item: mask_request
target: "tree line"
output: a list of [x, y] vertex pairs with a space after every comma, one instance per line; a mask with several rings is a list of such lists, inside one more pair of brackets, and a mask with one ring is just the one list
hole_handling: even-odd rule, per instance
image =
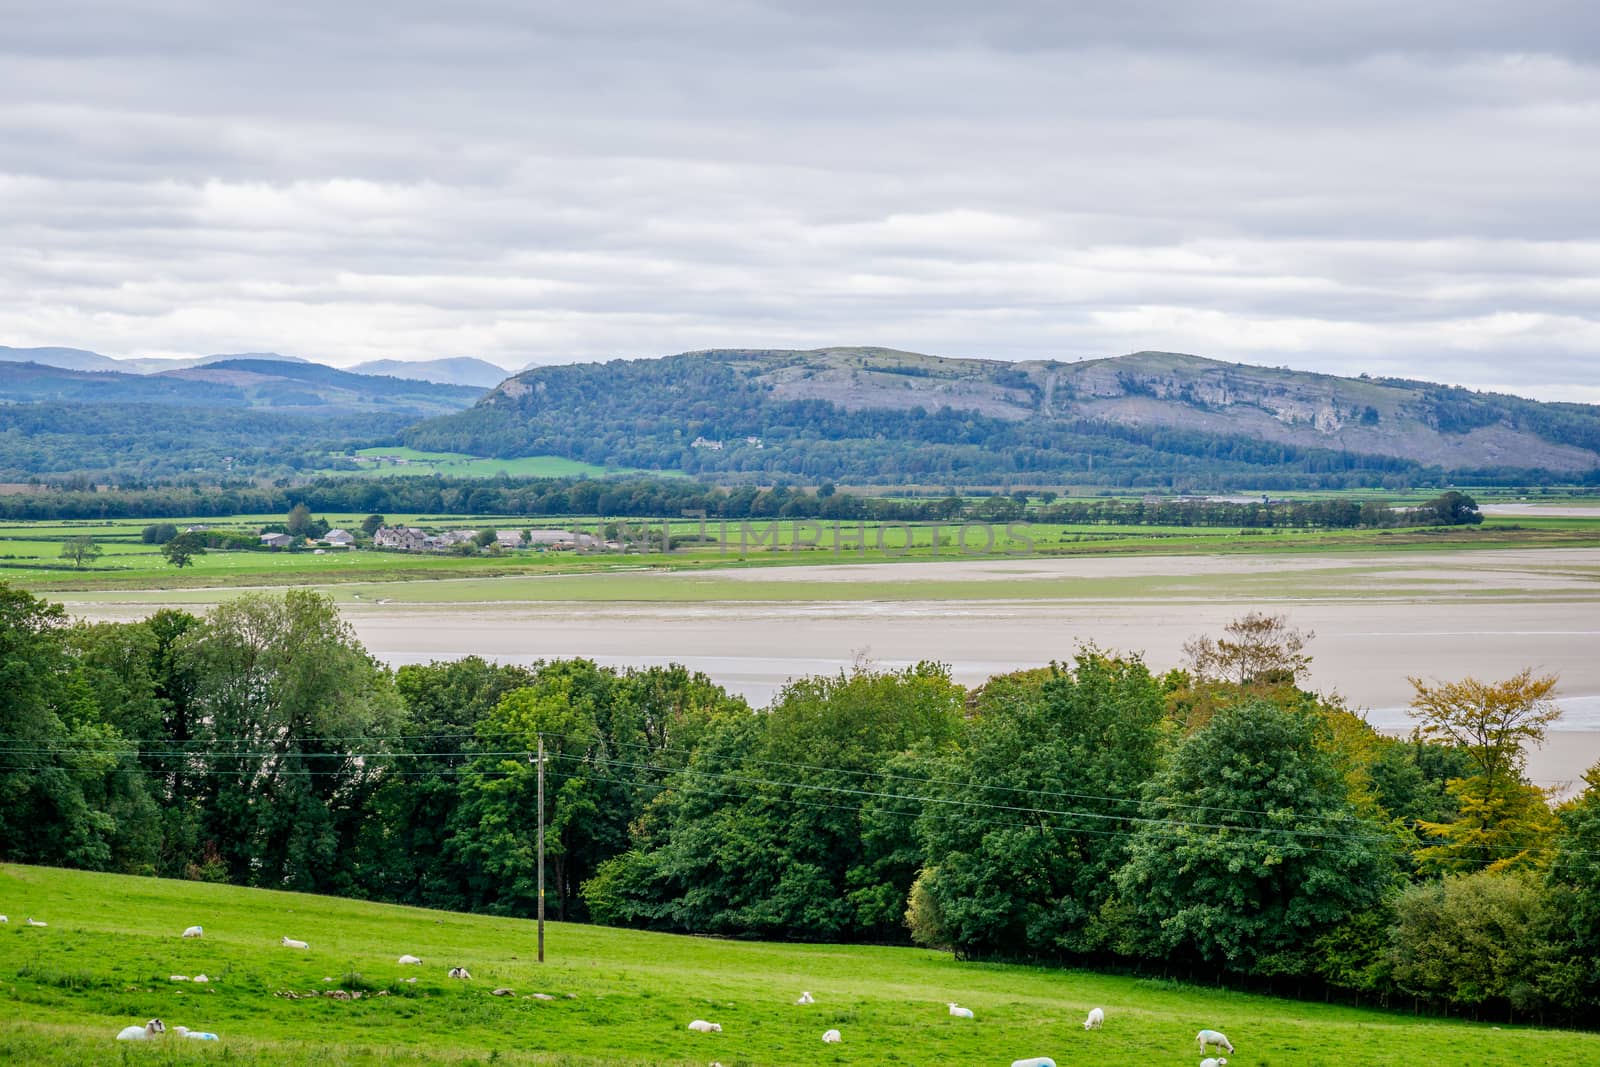
[[501, 666], [475, 658], [386, 669], [366, 654], [328, 599], [306, 591], [245, 595], [198, 616], [168, 609], [138, 623], [72, 623], [61, 608], [0, 584], [0, 858], [298, 890], [453, 909], [528, 916], [537, 905], [535, 750], [545, 745], [548, 897], [557, 917], [667, 931], [815, 941], [916, 942], [963, 957], [1126, 968], [1484, 1015], [1582, 1021], [1600, 1006], [1600, 768], [1582, 795], [1554, 810], [1524, 776], [1521, 749], [1550, 725], [1552, 677], [1416, 685], [1417, 732], [1405, 741], [1382, 736], [1346, 708], [1301, 688], [1307, 638], [1275, 617], [1249, 616], [1189, 646], [1184, 665], [1158, 674], [1136, 656], [1083, 647], [1066, 660], [964, 689], [938, 664], [795, 679], [761, 710], [683, 667], [611, 670], [581, 659]]
[[128, 490], [44, 490], [0, 496], [0, 520], [99, 520], [188, 516], [209, 518], [290, 512], [302, 507], [317, 512], [574, 517], [678, 518], [700, 514], [717, 519], [816, 519], [828, 521], [1031, 521], [1071, 524], [1159, 525], [1252, 528], [1338, 528], [1457, 525], [1482, 522], [1475, 500], [1452, 489], [1415, 508], [1395, 508], [1383, 499], [1264, 500], [1064, 498], [1052, 490], [966, 496], [953, 492], [941, 497], [898, 497], [851, 494], [823, 481], [815, 490], [791, 485], [724, 487], [678, 478], [477, 478], [430, 475], [382, 478], [327, 476], [294, 486], [238, 486], [230, 488], [162, 487]]

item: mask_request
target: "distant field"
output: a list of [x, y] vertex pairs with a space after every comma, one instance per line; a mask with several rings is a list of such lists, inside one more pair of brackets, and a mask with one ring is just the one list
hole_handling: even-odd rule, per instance
[[[1106, 1067], [1197, 1063], [1194, 1033], [1203, 1026], [1225, 1030], [1237, 1047], [1234, 1063], [1267, 1067], [1407, 1067], [1419, 1063], [1563, 1067], [1600, 1061], [1600, 1035], [1417, 1018], [1407, 1014], [1276, 999], [1160, 980], [1102, 976], [1090, 972], [956, 962], [944, 954], [914, 949], [745, 943], [551, 923], [545, 964], [535, 962], [534, 926], [528, 920], [442, 913], [311, 896], [15, 866], [0, 866], [0, 904], [12, 921], [0, 930], [0, 998], [10, 1018], [0, 1035], [0, 1061], [60, 1067], [90, 1063], [226, 1063], [291, 1067], [438, 1064], [697, 1065], [1004, 1064], [1026, 1055]], [[176, 1040], [117, 1046], [115, 1032], [152, 1017], [220, 1034], [217, 1046]], [[1081, 1018], [1094, 1005], [1106, 1009], [1105, 1029], [1086, 1034]], [[685, 1029], [694, 1017], [719, 1022], [721, 1034], [699, 1035]], [[975, 1020], [950, 1018], [947, 1000], [973, 1008]], [[307, 953], [278, 946], [285, 933], [311, 943]], [[171, 982], [170, 975], [203, 973], [209, 985]], [[471, 981], [449, 980], [444, 971], [459, 964], [472, 971]], [[206, 937], [184, 942], [178, 932], [198, 922]], [[333, 989], [364, 992], [360, 1001], [322, 996]], [[824, 1046], [820, 1034], [838, 1028], [843, 1043]], [[423, 967], [399, 966], [400, 953], [419, 955]], [[50, 923], [44, 930], [20, 925], [30, 914]], [[802, 989], [814, 993], [815, 1005], [793, 1004]]]
[[[512, 477], [592, 477], [635, 472], [627, 468], [610, 468], [555, 456], [539, 456], [502, 459], [475, 457], [464, 453], [428, 452], [402, 447], [376, 447], [359, 450], [354, 454], [364, 471], [386, 475], [416, 475], [439, 474], [463, 477], [492, 477], [502, 473]], [[324, 473], [348, 473], [328, 471]], [[648, 472], [658, 474], [672, 472]]]
[[[1449, 549], [1600, 546], [1600, 508], [1590, 515], [1575, 507], [1553, 516], [1522, 513], [1489, 519], [1478, 527], [1381, 530], [1241, 530], [1229, 528], [1043, 524], [877, 523], [752, 519], [749, 523], [478, 515], [389, 515], [388, 521], [441, 529], [500, 529], [557, 528], [600, 533], [608, 522], [623, 522], [622, 551], [587, 552], [518, 550], [473, 557], [350, 550], [315, 552], [208, 551], [182, 571], [169, 566], [156, 546], [143, 544], [139, 535], [152, 519], [0, 523], [0, 579], [34, 591], [165, 590], [297, 585], [336, 586], [432, 579], [535, 578], [647, 568], [670, 571], [803, 564], [1138, 555], [1308, 555]], [[60, 557], [63, 541], [81, 536], [93, 537], [104, 554], [80, 570]], [[180, 528], [198, 520], [216, 528], [252, 533], [283, 516], [261, 515], [201, 520], [174, 518]], [[358, 528], [362, 514], [323, 515], [335, 527]], [[450, 595], [443, 588], [420, 598], [437, 599]], [[863, 586], [854, 596], [867, 599], [877, 594]], [[664, 533], [672, 538], [672, 552], [662, 552]], [[1051, 595], [1042, 586], [1029, 595]]]

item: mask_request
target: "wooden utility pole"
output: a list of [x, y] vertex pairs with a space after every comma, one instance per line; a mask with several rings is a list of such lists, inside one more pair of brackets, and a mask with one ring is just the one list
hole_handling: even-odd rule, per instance
[[545, 759], [542, 732], [538, 738], [537, 769], [537, 866], [537, 957], [539, 962], [544, 962], [545, 920]]

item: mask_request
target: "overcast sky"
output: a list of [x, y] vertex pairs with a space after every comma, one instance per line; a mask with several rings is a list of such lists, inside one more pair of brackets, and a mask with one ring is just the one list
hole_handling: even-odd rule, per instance
[[947, 355], [1077, 359], [1153, 348], [1330, 372], [1405, 375], [1558, 399], [1600, 400], [1600, 5], [1582, 0], [1264, 0], [1260, 2], [751, 0], [301, 2], [0, 0], [0, 345], [70, 345], [126, 357], [270, 349], [332, 363], [474, 355], [510, 367], [710, 348], [876, 344]]

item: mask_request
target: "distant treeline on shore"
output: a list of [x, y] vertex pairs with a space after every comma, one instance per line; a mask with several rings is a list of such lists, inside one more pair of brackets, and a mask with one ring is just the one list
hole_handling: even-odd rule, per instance
[[1053, 491], [1028, 491], [972, 497], [957, 495], [918, 499], [854, 495], [825, 484], [815, 490], [787, 486], [723, 488], [679, 478], [585, 479], [563, 478], [477, 478], [434, 475], [384, 478], [330, 477], [295, 486], [242, 486], [216, 489], [165, 487], [95, 491], [44, 490], [0, 496], [0, 520], [78, 520], [283, 514], [301, 504], [317, 512], [350, 513], [672, 518], [697, 515], [728, 519], [769, 518], [915, 522], [971, 518], [995, 522], [1026, 520], [1051, 523], [1264, 528], [1340, 528], [1470, 524], [1482, 521], [1475, 502], [1466, 494], [1450, 489], [1420, 507], [1395, 509], [1380, 497], [1245, 501], [1202, 498], [1063, 498]]

